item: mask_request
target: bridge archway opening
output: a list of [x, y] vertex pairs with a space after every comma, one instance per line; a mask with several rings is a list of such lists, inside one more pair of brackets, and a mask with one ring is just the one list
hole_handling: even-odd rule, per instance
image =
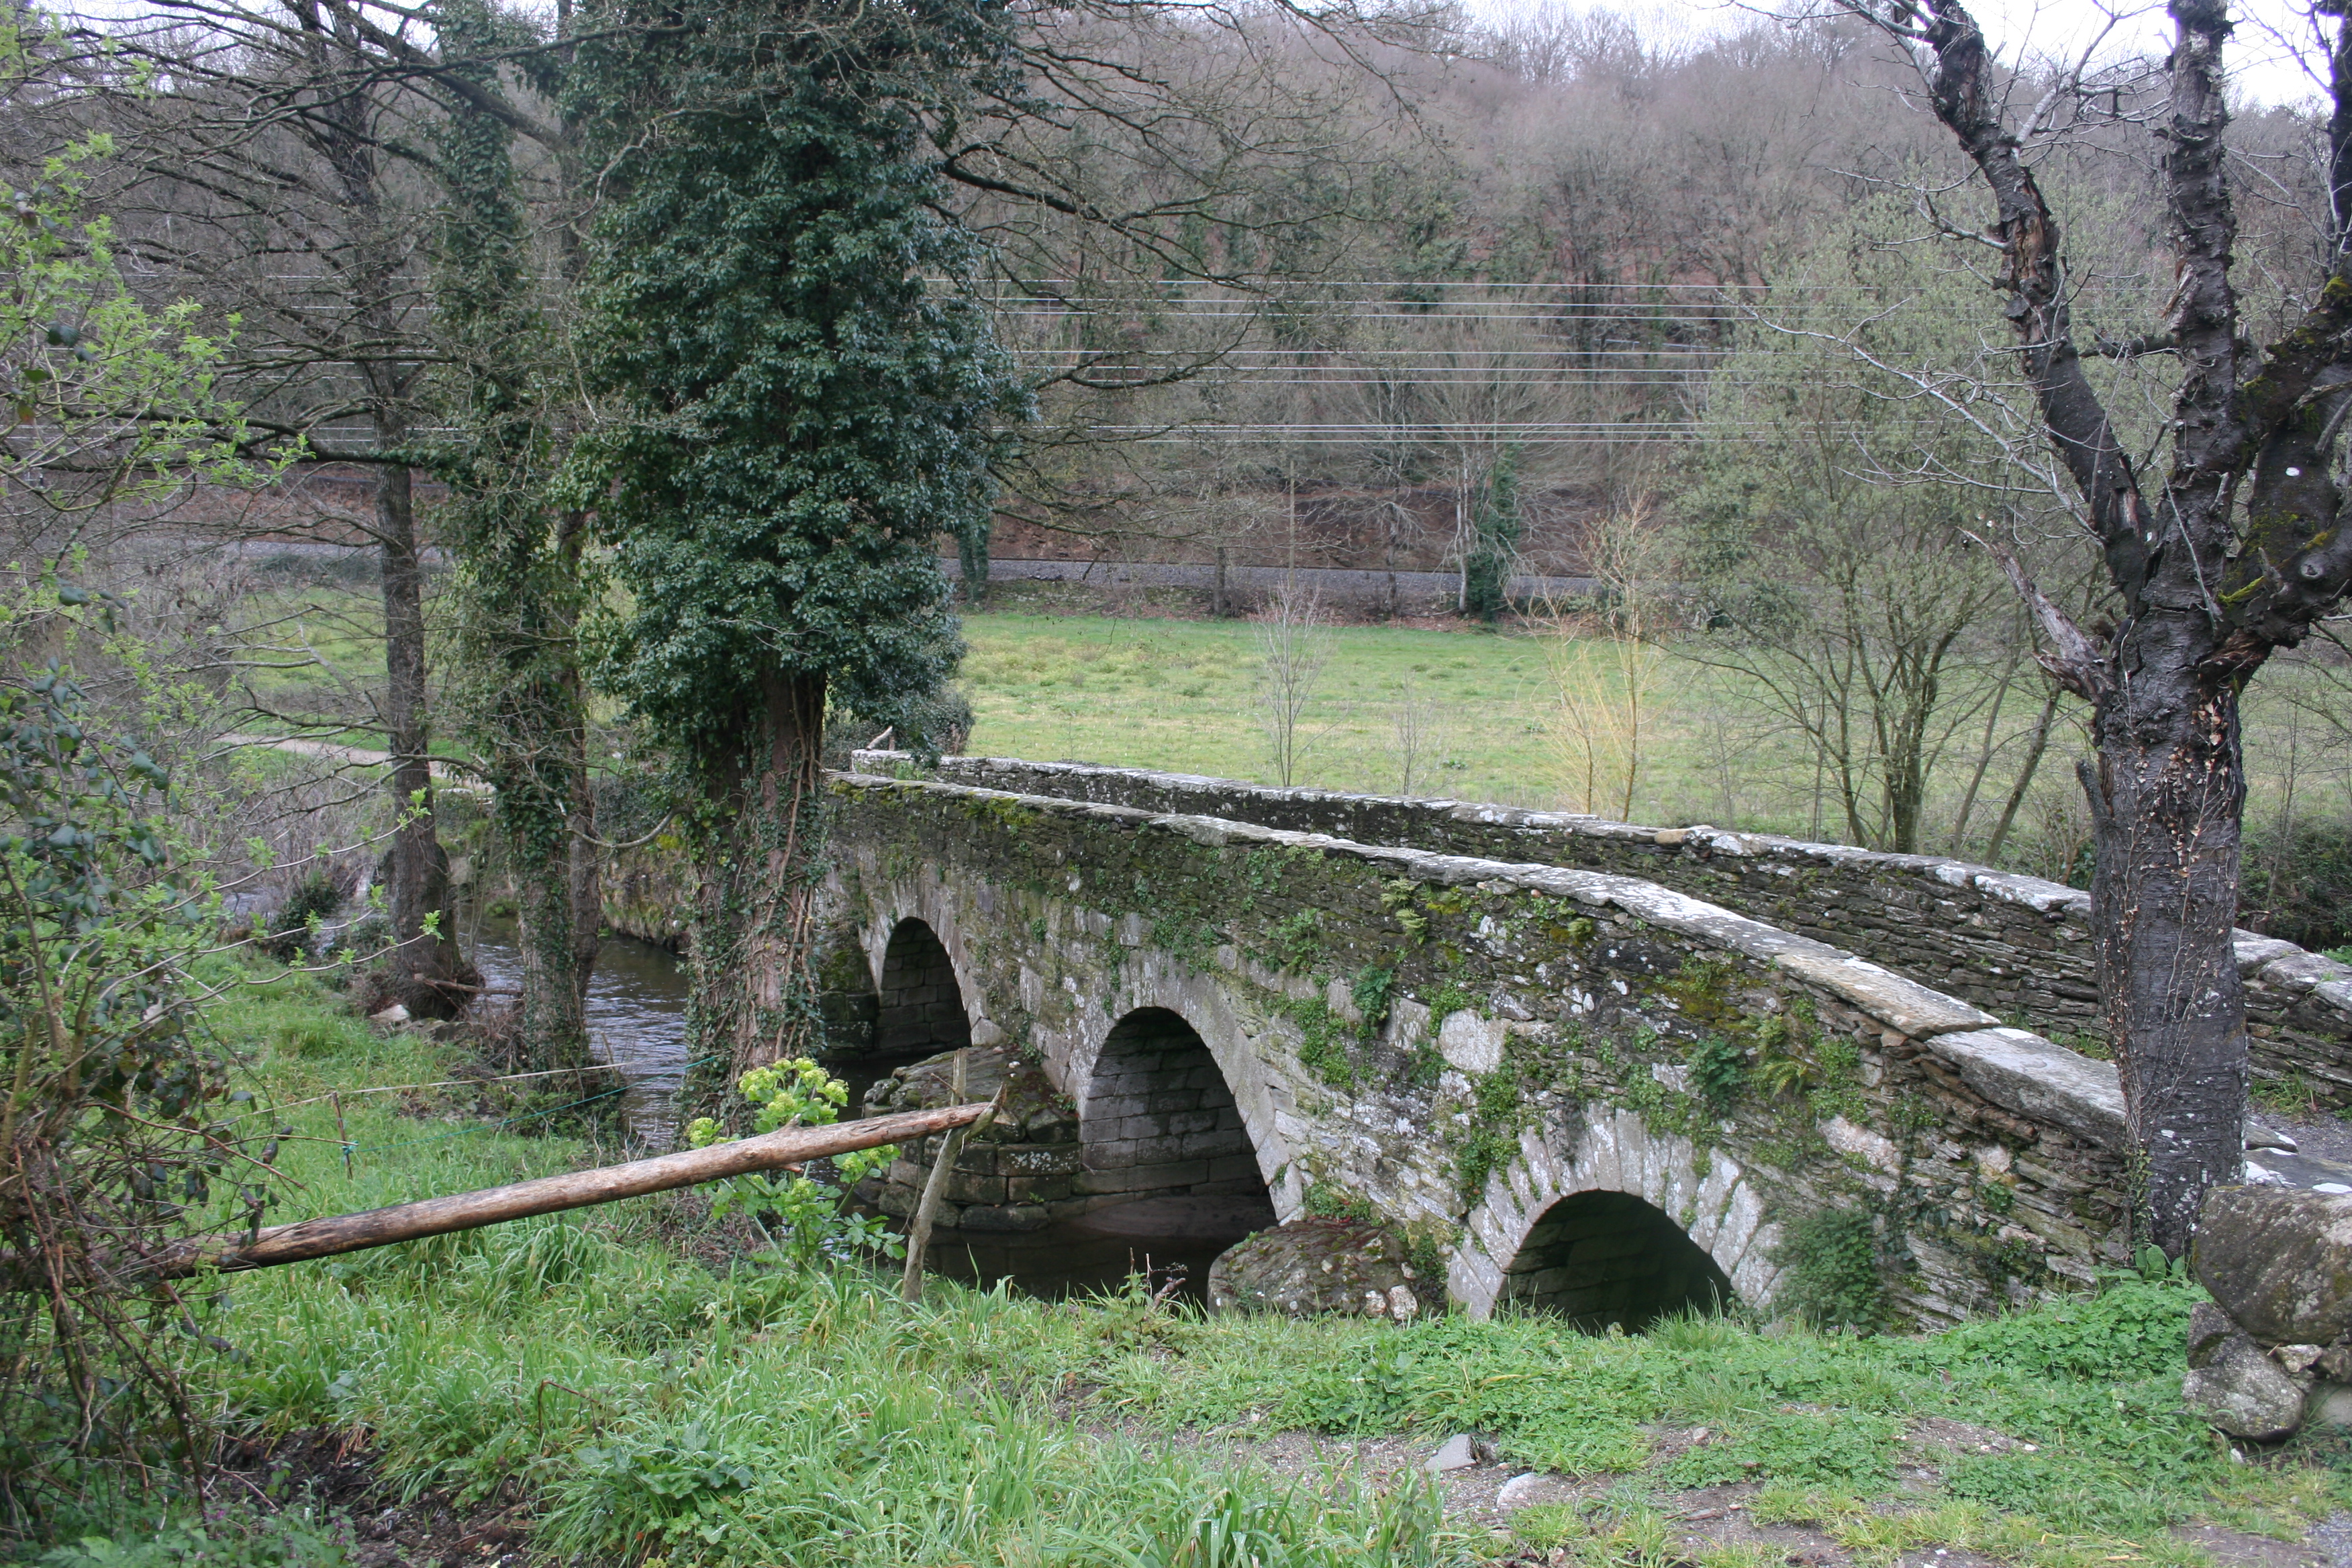
[[1641, 1331], [1661, 1318], [1685, 1312], [1714, 1314], [1735, 1303], [1737, 1297], [1722, 1268], [1665, 1213], [1636, 1195], [1612, 1191], [1585, 1191], [1561, 1198], [1546, 1210], [1532, 1226], [1506, 1270], [1496, 1310], [1562, 1315], [1580, 1328], [1595, 1332], [1613, 1324], [1629, 1332]]
[[1240, 1234], [1275, 1223], [1271, 1199], [1234, 1092], [1202, 1037], [1180, 1014], [1150, 1006], [1129, 1014], [1111, 1029], [1098, 1055], [1081, 1105], [1082, 1186], [1098, 1208], [1158, 1200], [1200, 1200], [1186, 1206], [1202, 1221], [1243, 1226]]
[[910, 917], [898, 921], [888, 939], [881, 974], [874, 1048], [877, 1055], [921, 1057], [970, 1046], [971, 1022], [950, 958], [933, 929], [923, 920]]

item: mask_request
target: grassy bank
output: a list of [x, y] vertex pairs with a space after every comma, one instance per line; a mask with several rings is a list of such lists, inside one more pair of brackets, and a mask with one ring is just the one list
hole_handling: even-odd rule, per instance
[[[1759, 1525], [1801, 1521], [1848, 1562], [1874, 1566], [1938, 1547], [2055, 1568], [2205, 1559], [2175, 1528], [2197, 1520], [2294, 1540], [2344, 1492], [2337, 1458], [2317, 1446], [2241, 1465], [2177, 1406], [2187, 1287], [2130, 1280], [2098, 1297], [1921, 1340], [1823, 1337], [1728, 1321], [1679, 1323], [1637, 1338], [1581, 1337], [1541, 1320], [1476, 1323], [1448, 1317], [1404, 1328], [1197, 1318], [1136, 1297], [1083, 1305], [1042, 1303], [940, 1284], [913, 1310], [859, 1273], [802, 1277], [722, 1257], [691, 1199], [656, 1198], [235, 1279], [208, 1331], [230, 1348], [201, 1369], [209, 1399], [233, 1427], [258, 1439], [326, 1431], [408, 1495], [436, 1488], [462, 1505], [519, 1491], [529, 1499], [534, 1551], [572, 1562], [826, 1565], [1447, 1563], [1523, 1553], [1591, 1568], [1761, 1568], [1789, 1549], [1756, 1541], [1685, 1544], [1675, 1523], [1694, 1495], [1733, 1500]], [[584, 1142], [490, 1125], [477, 1089], [361, 1089], [445, 1080], [455, 1062], [415, 1036], [380, 1037], [302, 981], [286, 981], [228, 1009], [223, 1029], [252, 1052], [282, 1117], [299, 1212], [331, 1213], [536, 1175], [594, 1157]], [[1504, 1532], [1441, 1505], [1414, 1463], [1455, 1430], [1487, 1434], [1512, 1466], [1558, 1472], [1567, 1489]], [[1297, 1429], [1381, 1438], [1404, 1470], [1300, 1461], [1269, 1435]], [[339, 1094], [353, 1168], [344, 1174], [331, 1094]], [[334, 1561], [326, 1544], [284, 1561]]]

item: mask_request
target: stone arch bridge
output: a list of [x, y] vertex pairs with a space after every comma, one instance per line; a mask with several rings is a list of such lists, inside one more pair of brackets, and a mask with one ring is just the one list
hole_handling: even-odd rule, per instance
[[[1034, 1064], [1076, 1112], [1076, 1145], [1009, 1143], [959, 1181], [962, 1226], [1013, 1230], [1144, 1197], [1262, 1194], [1282, 1220], [1319, 1213], [1379, 1218], [1403, 1235], [1471, 1313], [1523, 1307], [1634, 1325], [1661, 1310], [1726, 1297], [1769, 1310], [1827, 1213], [1867, 1216], [1889, 1299], [1916, 1323], [1947, 1321], [2083, 1282], [2126, 1258], [2121, 1100], [2112, 1066], [2094, 1058], [2080, 893], [1977, 867], [1698, 829], [1660, 831], [1588, 817], [1256, 786], [1128, 770], [950, 757], [922, 776], [903, 755], [868, 752], [828, 781], [832, 866], [824, 898], [830, 1048], [842, 1055], [992, 1046]], [[2352, 1091], [2352, 973], [2280, 943], [2242, 942], [2261, 1068]]]

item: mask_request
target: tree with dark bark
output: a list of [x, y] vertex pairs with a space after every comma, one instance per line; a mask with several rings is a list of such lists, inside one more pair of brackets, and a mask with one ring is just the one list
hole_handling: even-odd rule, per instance
[[224, 379], [248, 401], [248, 426], [313, 460], [359, 465], [370, 475], [373, 515], [357, 524], [379, 553], [387, 676], [374, 722], [383, 735], [393, 819], [383, 883], [393, 940], [383, 988], [417, 1016], [452, 1016], [472, 998], [478, 979], [456, 941], [446, 857], [435, 828], [425, 597], [425, 546], [415, 505], [420, 397], [434, 352], [420, 247], [430, 186], [415, 177], [423, 125], [439, 101], [414, 89], [418, 79], [442, 80], [442, 63], [404, 38], [405, 21], [360, 0], [164, 1], [161, 16], [114, 38], [123, 55], [146, 61], [167, 89], [128, 92], [110, 108], [124, 124], [140, 174], [115, 200], [144, 264], [212, 306], [236, 314], [243, 328]]
[[[2164, 323], [2122, 342], [2079, 340], [2063, 232], [2025, 144], [2123, 96], [2114, 84], [2063, 77], [2021, 124], [2010, 112], [2011, 82], [1959, 0], [1852, 0], [1850, 5], [1909, 51], [1935, 118], [1955, 136], [1992, 199], [1993, 219], [1982, 235], [2001, 255], [1997, 279], [2035, 415], [2103, 562], [2116, 602], [2114, 625], [2084, 627], [2054, 604], [1998, 538], [1989, 541], [2042, 629], [2042, 662], [2056, 682], [2091, 704], [2095, 754], [2080, 767], [2095, 829], [2094, 934], [2104, 1020], [2116, 1047], [2136, 1159], [2135, 1200], [2142, 1238], [2175, 1257], [2187, 1250], [2205, 1191], [2241, 1174], [2249, 1053], [2232, 942], [2245, 787], [2238, 705], [2247, 684], [2273, 653], [2300, 643], [2352, 584], [2352, 493], [2339, 463], [2344, 416], [2352, 407], [2352, 16], [2334, 24], [2324, 241], [2309, 276], [2298, 281], [2300, 317], [2263, 346], [2252, 342], [2231, 266], [2240, 226], [2232, 205], [2223, 50], [2233, 26], [2222, 0], [2171, 0], [2176, 44], [2163, 68], [2170, 88], [2158, 121], [2167, 226], [2179, 262]], [[2165, 474], [2146, 483], [2084, 355], [2176, 355]]]

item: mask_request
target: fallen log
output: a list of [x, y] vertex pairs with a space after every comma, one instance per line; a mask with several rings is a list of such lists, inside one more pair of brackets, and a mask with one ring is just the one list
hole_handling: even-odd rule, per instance
[[[126, 1282], [184, 1278], [207, 1271], [241, 1271], [323, 1258], [758, 1173], [887, 1143], [909, 1142], [974, 1122], [992, 1110], [986, 1102], [851, 1121], [829, 1126], [783, 1129], [766, 1134], [621, 1164], [352, 1214], [315, 1218], [261, 1229], [250, 1237], [215, 1236], [185, 1238], [143, 1259], [127, 1260], [121, 1271]], [[45, 1289], [37, 1268], [13, 1258], [0, 1262], [0, 1289]]]

